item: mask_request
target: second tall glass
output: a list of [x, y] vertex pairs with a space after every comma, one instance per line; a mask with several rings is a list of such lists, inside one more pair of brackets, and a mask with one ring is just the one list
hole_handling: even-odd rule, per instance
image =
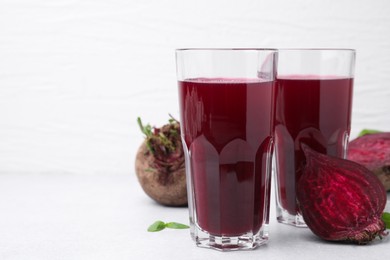
[[278, 71], [275, 98], [276, 110], [275, 114], [276, 164], [276, 185], [277, 217], [278, 221], [296, 226], [306, 226], [298, 208], [296, 200], [296, 184], [302, 174], [305, 163], [305, 157], [300, 145], [305, 144], [317, 151], [326, 154], [343, 158], [346, 156], [346, 150], [350, 131], [355, 55], [355, 51], [350, 49], [283, 49], [278, 51]]

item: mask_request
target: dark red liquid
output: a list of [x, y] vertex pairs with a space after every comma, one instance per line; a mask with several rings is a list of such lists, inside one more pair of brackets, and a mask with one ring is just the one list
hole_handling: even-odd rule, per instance
[[275, 95], [276, 107], [275, 133], [276, 143], [277, 166], [280, 204], [291, 214], [294, 215], [299, 211], [296, 204], [295, 187], [296, 183], [301, 176], [305, 161], [304, 155], [300, 145], [304, 143], [321, 153], [340, 157], [344, 157], [344, 150], [350, 130], [353, 84], [353, 79], [349, 78], [321, 78], [313, 76], [291, 76], [277, 79]]
[[188, 151], [190, 160], [191, 179], [193, 186], [193, 196], [195, 203], [197, 222], [202, 229], [214, 235], [236, 236], [249, 232], [257, 232], [265, 221], [268, 221], [268, 215], [263, 211], [269, 207], [269, 185], [266, 180], [268, 176], [273, 131], [272, 102], [273, 82], [259, 82], [241, 79], [232, 80], [226, 79], [195, 79], [195, 80], [179, 82], [179, 95], [181, 114], [182, 133], [185, 147]]

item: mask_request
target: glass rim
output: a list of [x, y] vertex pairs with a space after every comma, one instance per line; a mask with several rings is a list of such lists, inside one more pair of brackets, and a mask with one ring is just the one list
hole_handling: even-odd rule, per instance
[[244, 50], [253, 51], [251, 50], [260, 51], [287, 51], [285, 50], [294, 51], [345, 51], [351, 51], [356, 52], [356, 49], [352, 48], [267, 48], [247, 47], [242, 47], [244, 48], [239, 47], [235, 48], [235, 47], [230, 48], [228, 47], [220, 47], [222, 48], [217, 47], [205, 48], [202, 47], [198, 48], [177, 48], [174, 50], [179, 51], [194, 51], [198, 50], [203, 51], [220, 51], [218, 50], [225, 51], [229, 50], [240, 51], [246, 51]]
[[174, 50], [177, 51], [278, 51], [278, 49], [276, 48], [178, 48]]
[[281, 51], [341, 51], [356, 52], [356, 49], [350, 48], [279, 48], [276, 50]]

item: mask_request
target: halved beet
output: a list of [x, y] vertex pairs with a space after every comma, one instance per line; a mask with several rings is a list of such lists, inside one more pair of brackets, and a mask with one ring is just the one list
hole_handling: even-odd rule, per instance
[[353, 140], [349, 143], [348, 150], [347, 158], [360, 164], [366, 167], [371, 171], [375, 173], [385, 187], [386, 190], [390, 190], [390, 132], [384, 132], [378, 133], [367, 134], [359, 137]]
[[347, 241], [359, 244], [365, 244], [379, 236], [384, 235], [385, 225], [381, 217], [386, 204], [387, 196], [385, 189], [376, 176], [366, 168], [361, 165], [351, 161], [325, 155], [317, 152], [305, 146], [304, 150], [307, 162], [302, 175], [297, 185], [297, 199], [303, 217], [308, 227], [318, 236], [323, 239], [333, 241]]

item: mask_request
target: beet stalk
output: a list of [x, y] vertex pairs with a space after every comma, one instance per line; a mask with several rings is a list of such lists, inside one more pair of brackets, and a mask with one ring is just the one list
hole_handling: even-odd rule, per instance
[[386, 235], [384, 222], [381, 218], [384, 210], [387, 198], [386, 192], [383, 186], [376, 176], [366, 168], [354, 162], [318, 153], [305, 145], [303, 149], [305, 154], [307, 162], [302, 176], [298, 182], [297, 187], [297, 199], [303, 217], [308, 227], [318, 236], [323, 239], [331, 241], [343, 241], [361, 244], [365, 244], [376, 238]]

